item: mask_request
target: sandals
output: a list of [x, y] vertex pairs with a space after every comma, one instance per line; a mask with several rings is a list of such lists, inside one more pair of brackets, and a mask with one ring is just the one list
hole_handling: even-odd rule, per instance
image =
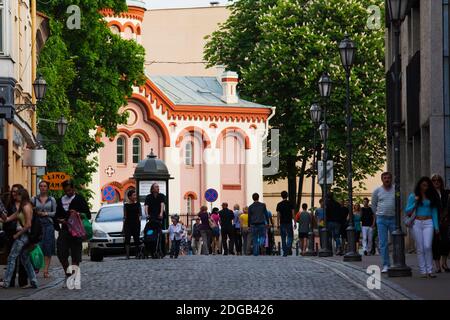
[[49, 272], [48, 271], [44, 271], [43, 276], [45, 278], [50, 278]]

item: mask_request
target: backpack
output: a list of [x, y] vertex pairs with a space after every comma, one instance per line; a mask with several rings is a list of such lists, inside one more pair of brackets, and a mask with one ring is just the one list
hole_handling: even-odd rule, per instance
[[32, 221], [30, 230], [29, 231], [29, 243], [32, 244], [36, 244], [42, 241], [43, 234], [41, 222], [37, 214], [33, 213]]

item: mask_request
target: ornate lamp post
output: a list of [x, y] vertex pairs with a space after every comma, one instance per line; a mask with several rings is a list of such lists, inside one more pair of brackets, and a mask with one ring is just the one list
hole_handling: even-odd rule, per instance
[[[33, 91], [34, 91], [37, 102], [38, 102], [42, 101], [45, 97], [47, 88], [47, 84], [45, 80], [42, 76], [43, 75], [38, 75], [38, 78], [34, 81], [33, 86]], [[32, 109], [34, 111], [36, 107], [36, 104], [30, 104], [16, 104], [15, 107], [16, 113], [19, 113], [23, 111], [28, 109]]]
[[[323, 195], [322, 197], [324, 205], [324, 217], [325, 227], [320, 230], [321, 246], [322, 246], [319, 252], [319, 257], [328, 257], [333, 255], [332, 250], [330, 250], [330, 246], [328, 234], [326, 217], [327, 213], [327, 200], [328, 196], [327, 187], [327, 141], [329, 132], [329, 128], [326, 121], [326, 115], [327, 111], [325, 102], [323, 112], [323, 122], [319, 128], [319, 133], [324, 145], [323, 164], [323, 189], [322, 187]], [[329, 98], [331, 94], [332, 82], [328, 74], [329, 73], [324, 73], [321, 77], [319, 81], [319, 89], [321, 97], [325, 99]]]
[[353, 65], [356, 47], [352, 40], [346, 35], [343, 41], [340, 42], [339, 46], [339, 50], [342, 64], [346, 72], [346, 116], [347, 138], [347, 175], [348, 197], [349, 225], [347, 228], [348, 249], [344, 257], [344, 261], [361, 261], [361, 255], [356, 250], [356, 241], [353, 214], [353, 190], [352, 181], [353, 177], [352, 160], [353, 153], [352, 136], [352, 112], [350, 104], [350, 79], [351, 69]]
[[[321, 115], [322, 111], [319, 105], [313, 104], [310, 109], [310, 115], [314, 126], [313, 135], [313, 152], [312, 175], [311, 199], [311, 211], [314, 207], [315, 187], [315, 179], [317, 167], [316, 162], [316, 154], [317, 150], [316, 139], [316, 131], [321, 119]], [[311, 229], [309, 233], [308, 245], [308, 249], [305, 255], [309, 256], [313, 256], [317, 255], [314, 245], [314, 231], [311, 225]]]
[[396, 230], [392, 233], [393, 245], [393, 263], [388, 270], [388, 276], [393, 277], [412, 276], [411, 268], [406, 265], [405, 258], [405, 251], [404, 234], [401, 227], [401, 210], [400, 187], [400, 140], [401, 118], [401, 91], [400, 62], [401, 56], [399, 47], [400, 37], [400, 27], [402, 22], [405, 18], [409, 2], [408, 0], [387, 0], [389, 18], [394, 31], [394, 62], [395, 64], [393, 77], [395, 88], [394, 115], [393, 120], [394, 167], [395, 201]]

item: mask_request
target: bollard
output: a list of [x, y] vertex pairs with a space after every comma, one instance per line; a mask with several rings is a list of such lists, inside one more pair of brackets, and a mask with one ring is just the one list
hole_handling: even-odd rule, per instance
[[310, 231], [308, 235], [308, 248], [306, 253], [304, 254], [307, 256], [315, 256], [317, 255], [317, 251], [315, 251], [314, 246], [314, 232], [312, 231]]

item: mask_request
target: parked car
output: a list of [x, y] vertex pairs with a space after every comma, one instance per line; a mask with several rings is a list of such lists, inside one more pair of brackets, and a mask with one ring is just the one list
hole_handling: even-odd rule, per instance
[[[102, 206], [96, 216], [92, 224], [93, 232], [93, 237], [88, 244], [90, 259], [92, 261], [102, 261], [104, 256], [121, 253], [125, 252], [123, 228], [123, 203], [118, 203], [114, 204], [110, 204]], [[144, 206], [141, 202], [142, 207], [141, 240], [143, 239], [143, 232], [146, 222], [146, 218]], [[133, 244], [133, 237], [131, 240], [131, 244]]]

